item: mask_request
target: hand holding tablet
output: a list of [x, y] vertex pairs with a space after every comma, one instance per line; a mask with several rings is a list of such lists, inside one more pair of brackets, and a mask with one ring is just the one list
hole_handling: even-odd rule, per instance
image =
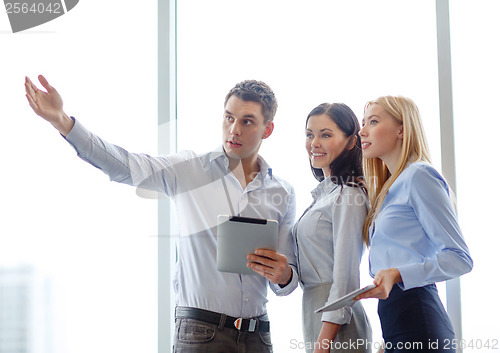
[[327, 303], [322, 307], [314, 311], [317, 313], [336, 310], [344, 307], [353, 305], [355, 302], [353, 299], [360, 294], [364, 293], [376, 287], [376, 285], [372, 284], [356, 290], [332, 302]]

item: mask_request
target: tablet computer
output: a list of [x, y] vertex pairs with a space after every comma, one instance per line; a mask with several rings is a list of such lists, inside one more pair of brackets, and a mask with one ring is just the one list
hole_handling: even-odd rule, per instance
[[219, 215], [217, 221], [217, 270], [224, 272], [230, 272], [243, 274], [258, 275], [253, 270], [247, 267], [247, 255], [255, 252], [256, 249], [262, 248], [276, 251], [278, 246], [278, 222], [274, 220], [233, 216], [223, 215]]
[[366, 292], [376, 287], [376, 285], [372, 284], [356, 290], [334, 301], [326, 303], [323, 307], [320, 308], [315, 311], [317, 313], [336, 310], [344, 307], [353, 305], [354, 303], [353, 299], [358, 295]]

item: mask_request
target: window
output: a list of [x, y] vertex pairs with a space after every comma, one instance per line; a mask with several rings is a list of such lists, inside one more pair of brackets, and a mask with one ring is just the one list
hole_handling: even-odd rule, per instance
[[500, 350], [500, 338], [498, 334], [498, 325], [494, 323], [500, 315], [500, 310], [493, 296], [487, 294], [479, 295], [479, 289], [496, 288], [494, 271], [499, 268], [498, 253], [500, 242], [498, 227], [496, 222], [500, 192], [496, 185], [497, 171], [496, 125], [498, 121], [498, 93], [500, 49], [496, 43], [500, 29], [500, 25], [494, 16], [500, 12], [500, 4], [496, 1], [483, 0], [475, 3], [473, 10], [461, 2], [450, 2], [450, 13], [455, 131], [458, 209], [461, 225], [474, 261], [474, 268], [470, 274], [462, 277], [462, 312], [464, 353], [490, 350], [495, 351]]
[[[157, 108], [157, 2], [141, 2], [139, 16], [136, 3], [122, 0], [118, 10], [116, 2], [87, 3], [81, 1], [76, 7], [65, 15], [41, 26], [14, 34], [10, 32], [6, 16], [0, 14], [0, 41], [3, 56], [1, 69], [2, 84], [0, 88], [2, 125], [2, 170], [0, 174], [2, 211], [0, 226], [0, 291], [0, 308], [11, 305], [1, 301], [9, 297], [17, 299], [18, 309], [9, 313], [0, 309], [0, 330], [9, 322], [22, 327], [16, 347], [23, 347], [21, 342], [27, 342], [25, 352], [74, 353], [94, 351], [153, 352], [157, 351], [157, 266], [156, 261], [157, 201], [138, 198], [134, 188], [109, 182], [107, 176], [79, 159], [71, 146], [47, 123], [33, 113], [24, 96], [24, 76], [28, 75], [37, 83], [37, 74], [44, 74], [63, 96], [66, 112], [73, 115], [99, 136], [134, 151], [156, 154]], [[1, 319], [4, 314], [17, 316], [17, 321]], [[23, 296], [9, 295], [23, 289]], [[27, 314], [31, 322], [22, 321]]]
[[[5, 15], [0, 17], [0, 42], [3, 52], [0, 85], [2, 128], [1, 146], [3, 167], [1, 175], [3, 215], [0, 224], [0, 309], [0, 353], [18, 348], [31, 352], [70, 353], [87, 352], [94, 349], [126, 352], [157, 351], [157, 202], [137, 197], [134, 189], [108, 181], [105, 175], [76, 158], [74, 151], [51, 126], [34, 115], [23, 96], [22, 78], [43, 73], [63, 96], [66, 110], [99, 136], [133, 151], [156, 154], [157, 114], [157, 2], [142, 2], [139, 16], [136, 2], [122, 1], [118, 12], [115, 3], [100, 2], [97, 7], [81, 1], [71, 12], [39, 27], [12, 35]], [[312, 108], [323, 102], [345, 102], [362, 118], [364, 102], [384, 94], [405, 95], [415, 100], [421, 111], [435, 166], [440, 166], [439, 114], [435, 14], [435, 2], [389, 0], [382, 3], [365, 0], [350, 2], [317, 1], [305, 3], [286, 1], [183, 0], [177, 2], [178, 149], [210, 150], [220, 144], [223, 101], [228, 90], [237, 82], [251, 77], [268, 82], [280, 100], [273, 136], [263, 144], [261, 153], [276, 172], [296, 186], [298, 217], [311, 201], [309, 192], [317, 184], [310, 172], [303, 144], [304, 119]], [[496, 0], [478, 0], [472, 8], [458, 1], [450, 4], [458, 200], [460, 222], [475, 261], [474, 271], [462, 278], [463, 325], [464, 351], [499, 350], [498, 335], [492, 322], [500, 313], [489, 299], [477, 300], [477, 290], [492, 282], [492, 270], [499, 267], [495, 251], [500, 244], [495, 220], [499, 191], [489, 179], [495, 180], [495, 141], [496, 83], [500, 80], [498, 40], [499, 24], [494, 17], [500, 10]], [[301, 297], [300, 288], [287, 298], [276, 298], [270, 291], [268, 307], [272, 322], [275, 352], [298, 352], [302, 338], [300, 313]], [[375, 342], [382, 340], [374, 299], [363, 302], [372, 324]], [[363, 285], [371, 282], [365, 257], [361, 267]], [[12, 322], [18, 331], [14, 337], [6, 336]], [[445, 287], [440, 284], [441, 298], [445, 301]]]

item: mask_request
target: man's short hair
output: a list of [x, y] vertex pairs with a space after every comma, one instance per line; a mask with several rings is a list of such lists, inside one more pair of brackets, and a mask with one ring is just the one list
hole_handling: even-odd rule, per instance
[[253, 101], [261, 104], [264, 118], [264, 123], [266, 123], [273, 120], [277, 110], [277, 100], [274, 93], [268, 85], [261, 81], [251, 80], [246, 80], [237, 84], [230, 90], [225, 99], [224, 106], [226, 105], [229, 99], [233, 95], [244, 101]]

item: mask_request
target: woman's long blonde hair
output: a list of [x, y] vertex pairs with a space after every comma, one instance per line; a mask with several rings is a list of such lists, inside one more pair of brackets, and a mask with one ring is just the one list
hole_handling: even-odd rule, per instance
[[381, 159], [377, 158], [367, 159], [363, 157], [363, 163], [365, 180], [371, 207], [364, 224], [363, 231], [363, 239], [368, 245], [369, 241], [369, 227], [378, 214], [389, 189], [393, 183], [406, 167], [409, 161], [411, 163], [420, 161], [431, 162], [428, 146], [422, 124], [419, 111], [416, 105], [411, 99], [400, 96], [384, 96], [368, 102], [365, 106], [365, 112], [371, 104], [378, 104], [388, 112], [392, 117], [403, 125], [403, 130], [402, 151], [397, 164], [395, 172], [391, 175], [386, 165]]

